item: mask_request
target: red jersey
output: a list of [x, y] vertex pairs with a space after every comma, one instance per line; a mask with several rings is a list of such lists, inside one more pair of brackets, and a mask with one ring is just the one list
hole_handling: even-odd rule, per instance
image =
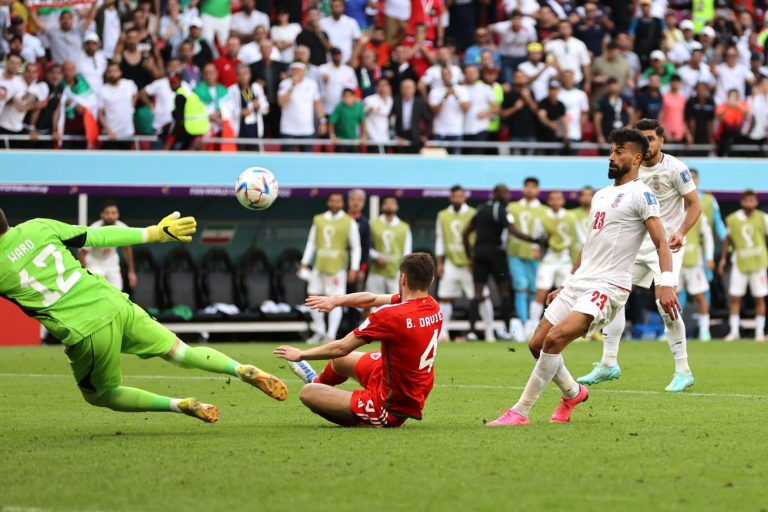
[[435, 42], [437, 35], [437, 25], [442, 23], [442, 19], [444, 12], [443, 0], [412, 0], [411, 11], [411, 15], [408, 28], [408, 35], [414, 35], [416, 25], [422, 23], [426, 25], [426, 38], [431, 41]]
[[420, 420], [425, 401], [433, 386], [434, 380], [434, 364], [439, 334], [442, 327], [443, 316], [438, 304], [431, 296], [400, 302], [400, 295], [394, 295], [392, 304], [381, 307], [372, 313], [354, 332], [355, 336], [368, 342], [380, 341], [385, 378], [381, 380], [379, 387], [379, 396], [385, 400], [384, 408], [396, 416], [404, 416]]

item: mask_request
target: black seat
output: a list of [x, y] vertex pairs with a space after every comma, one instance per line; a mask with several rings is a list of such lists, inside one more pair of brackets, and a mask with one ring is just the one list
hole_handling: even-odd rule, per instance
[[194, 311], [199, 307], [198, 269], [190, 252], [185, 247], [177, 247], [166, 256], [163, 267], [164, 287], [167, 300], [166, 307], [173, 307], [183, 305], [187, 306]]
[[138, 247], [133, 249], [133, 255], [135, 272], [137, 277], [137, 285], [132, 291], [132, 300], [144, 308], [159, 310], [164, 307], [164, 300], [161, 283], [161, 270], [154, 257], [151, 251], [145, 248]]
[[[286, 303], [293, 307], [303, 304], [306, 297], [307, 287], [307, 283], [297, 277], [297, 272], [301, 264], [302, 253], [296, 249], [286, 249], [281, 253], [276, 262], [274, 275], [275, 277], [275, 287], [277, 302]], [[295, 314], [292, 316], [301, 316]]]
[[243, 306], [247, 309], [252, 312], [258, 311], [261, 304], [270, 299], [274, 296], [273, 292], [272, 269], [267, 257], [263, 251], [257, 248], [250, 248], [243, 256], [241, 260], [239, 276], [240, 288]]
[[201, 264], [200, 283], [202, 302], [205, 307], [216, 303], [233, 304], [241, 308], [242, 304], [240, 299], [237, 281], [237, 272], [227, 252], [219, 248], [211, 248], [204, 256]]

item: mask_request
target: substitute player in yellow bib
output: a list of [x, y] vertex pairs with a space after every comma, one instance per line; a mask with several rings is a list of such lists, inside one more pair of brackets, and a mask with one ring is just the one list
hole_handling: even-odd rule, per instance
[[120, 353], [134, 354], [142, 358], [160, 357], [178, 366], [234, 376], [258, 388], [273, 398], [284, 401], [287, 397], [287, 388], [280, 380], [252, 365], [242, 364], [209, 347], [189, 347], [103, 278], [86, 271], [72, 255], [69, 249], [112, 247], [120, 247], [153, 242], [191, 242], [197, 221], [191, 217], [181, 218], [177, 211], [155, 225], [143, 228], [73, 226], [49, 219], [33, 219], [11, 228], [0, 209], [0, 295], [14, 302], [29, 316], [37, 319], [63, 344], [78, 386], [86, 401], [93, 405], [125, 412], [155, 411], [184, 413], [207, 422], [217, 422], [219, 409], [194, 398], [173, 398], [122, 385]]
[[729, 319], [730, 331], [725, 340], [732, 341], [740, 338], [740, 301], [745, 294], [748, 284], [756, 305], [755, 332], [755, 340], [761, 342], [765, 341], [765, 317], [766, 311], [765, 298], [768, 293], [768, 278], [766, 270], [768, 266], [768, 251], [766, 247], [766, 236], [768, 232], [768, 214], [757, 209], [759, 203], [756, 193], [747, 189], [741, 196], [741, 209], [729, 215], [726, 219], [727, 235], [723, 243], [718, 270], [722, 274], [725, 269], [729, 246], [733, 246], [732, 263], [729, 288], [730, 301], [729, 310]]
[[369, 274], [367, 280], [367, 291], [376, 294], [394, 294], [399, 293], [399, 265], [403, 256], [412, 252], [412, 235], [410, 226], [396, 215], [399, 209], [398, 200], [393, 196], [385, 196], [381, 202], [381, 215], [370, 222], [371, 240]]
[[709, 305], [706, 295], [710, 288], [705, 269], [714, 270], [714, 241], [708, 218], [703, 214], [688, 233], [681, 273], [681, 286], [696, 302], [698, 306], [698, 318], [699, 340], [706, 341], [711, 340]]

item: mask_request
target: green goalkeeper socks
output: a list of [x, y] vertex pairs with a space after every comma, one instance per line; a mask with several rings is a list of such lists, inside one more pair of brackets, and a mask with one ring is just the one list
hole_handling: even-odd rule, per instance
[[86, 400], [93, 405], [123, 412], [162, 411], [172, 411], [171, 398], [154, 394], [150, 392], [135, 388], [123, 386], [120, 386], [100, 393], [98, 396], [87, 396]]
[[171, 362], [185, 369], [197, 369], [215, 373], [226, 374], [237, 377], [237, 368], [241, 364], [230, 358], [224, 354], [209, 347], [191, 347], [179, 341], [178, 347], [171, 357]]

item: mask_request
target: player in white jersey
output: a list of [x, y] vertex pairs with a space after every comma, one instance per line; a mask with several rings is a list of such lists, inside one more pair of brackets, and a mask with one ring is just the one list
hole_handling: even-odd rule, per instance
[[656, 248], [662, 272], [659, 293], [659, 298], [664, 309], [671, 317], [678, 318], [680, 308], [675, 290], [672, 269], [672, 256], [661, 219], [657, 197], [638, 177], [639, 166], [648, 148], [648, 141], [639, 130], [621, 128], [612, 132], [608, 176], [615, 184], [599, 190], [593, 198], [590, 215], [591, 228], [584, 246], [571, 274], [560, 288], [549, 295], [546, 302], [550, 305], [529, 343], [529, 347], [537, 363], [520, 398], [516, 404], [488, 426], [527, 425], [529, 412], [551, 380], [563, 391], [562, 400], [549, 420], [554, 423], [568, 423], [574, 407], [588, 398], [588, 388], [576, 382], [565, 367], [562, 352], [572, 341], [610, 322], [623, 307], [629, 295], [632, 282], [632, 269], [637, 252], [647, 234]]
[[[696, 223], [701, 213], [699, 198], [690, 172], [683, 162], [661, 151], [664, 140], [663, 129], [655, 119], [641, 119], [634, 126], [648, 138], [649, 149], [639, 169], [639, 177], [654, 193], [658, 198], [661, 216], [673, 258], [673, 284], [678, 286], [685, 250], [686, 234]], [[675, 370], [672, 380], [665, 390], [671, 392], [681, 392], [693, 385], [694, 379], [688, 364], [686, 332], [682, 318], [673, 318], [665, 314], [659, 302], [661, 272], [654, 246], [647, 236], [637, 255], [632, 276], [632, 285], [648, 288], [655, 282], [657, 308], [664, 322], [669, 346], [674, 358]], [[619, 378], [622, 373], [618, 364], [619, 343], [625, 328], [626, 316], [622, 310], [603, 331], [604, 339], [602, 361], [595, 363], [592, 372], [577, 379], [579, 383], [591, 385]]]
[[[103, 277], [118, 289], [122, 291], [124, 287], [118, 251], [116, 248], [89, 248], [80, 250], [79, 259], [84, 268]], [[120, 214], [116, 202], [109, 200], [102, 205], [100, 213], [100, 219], [89, 226], [92, 227], [115, 226], [122, 227], [128, 226], [119, 220]], [[132, 247], [123, 247], [122, 252], [128, 271], [127, 275], [129, 288], [135, 288], [137, 281], [134, 265]]]

